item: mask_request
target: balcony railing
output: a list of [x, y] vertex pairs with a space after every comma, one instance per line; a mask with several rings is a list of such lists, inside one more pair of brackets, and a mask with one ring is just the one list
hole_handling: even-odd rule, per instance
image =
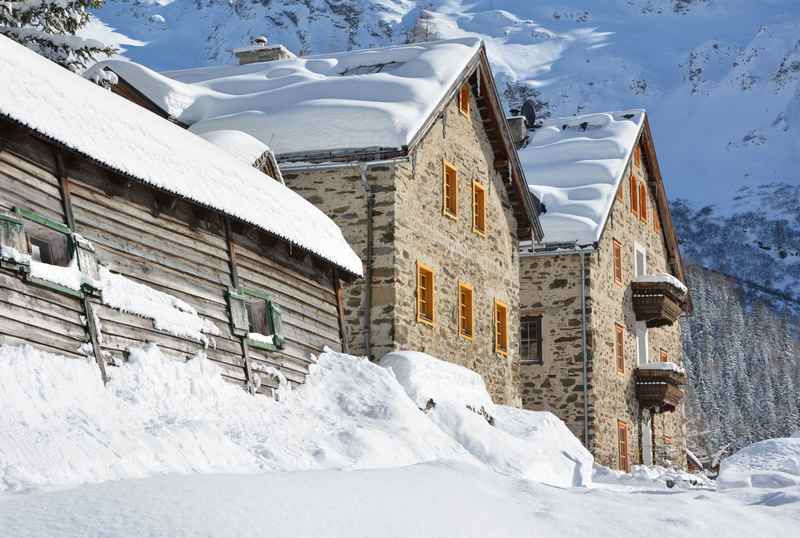
[[677, 320], [684, 308], [687, 296], [686, 290], [679, 287], [675, 283], [667, 281], [655, 281], [651, 282], [633, 281], [631, 285], [633, 307], [637, 321], [645, 321], [648, 328], [652, 328], [671, 325]]
[[[686, 374], [679, 368], [649, 368], [645, 365], [636, 369], [635, 373], [636, 395], [641, 408], [655, 409], [657, 412], [674, 411], [683, 399], [685, 395], [684, 387], [686, 383]], [[660, 366], [668, 363], [656, 363]]]

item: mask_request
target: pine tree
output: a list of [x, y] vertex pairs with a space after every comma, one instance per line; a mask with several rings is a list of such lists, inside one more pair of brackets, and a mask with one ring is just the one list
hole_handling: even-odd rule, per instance
[[82, 38], [74, 35], [90, 21], [89, 7], [95, 9], [101, 7], [104, 0], [0, 0], [0, 33], [20, 43], [53, 61], [73, 71], [80, 71], [99, 56], [108, 56], [114, 53], [115, 49], [95, 40]]

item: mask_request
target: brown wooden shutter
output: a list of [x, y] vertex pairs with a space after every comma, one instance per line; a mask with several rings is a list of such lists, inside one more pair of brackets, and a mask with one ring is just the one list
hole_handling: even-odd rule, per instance
[[630, 464], [628, 450], [628, 430], [627, 425], [624, 421], [618, 420], [618, 456], [619, 470], [630, 472]]
[[617, 371], [624, 374], [625, 368], [625, 357], [624, 346], [625, 342], [624, 333], [624, 327], [619, 324], [615, 324], [615, 352]]
[[630, 209], [633, 214], [638, 216], [639, 211], [638, 206], [638, 189], [636, 176], [632, 173], [630, 176]]

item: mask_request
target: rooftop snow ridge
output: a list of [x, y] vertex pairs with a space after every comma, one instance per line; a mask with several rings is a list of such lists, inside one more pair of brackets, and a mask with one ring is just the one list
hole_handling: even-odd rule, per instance
[[629, 159], [643, 126], [646, 113], [640, 109], [623, 111], [587, 114], [573, 117], [548, 119], [543, 121], [541, 126], [530, 132], [529, 143], [519, 153], [530, 189], [546, 207], [547, 212], [540, 216], [547, 243], [572, 243], [586, 245], [598, 242]]
[[269, 145], [277, 155], [371, 148], [402, 148], [410, 143], [480, 49], [482, 41], [476, 37], [327, 54], [284, 60], [181, 70], [158, 73], [129, 61], [111, 60], [98, 63], [85, 75], [91, 77], [97, 69], [110, 69], [135, 87], [169, 115], [186, 124], [195, 133], [224, 130], [239, 130]]
[[338, 226], [323, 213], [296, 193], [201, 138], [64, 69], [5, 37], [0, 37], [0, 114], [109, 168], [155, 187], [232, 216], [277, 236], [357, 275], [363, 274], [361, 261], [344, 238]]

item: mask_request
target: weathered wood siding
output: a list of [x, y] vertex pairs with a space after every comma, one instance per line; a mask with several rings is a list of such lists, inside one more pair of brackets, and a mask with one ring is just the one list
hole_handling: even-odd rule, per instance
[[[46, 351], [78, 357], [80, 345], [89, 340], [81, 318], [82, 312], [80, 300], [45, 288], [24, 283], [18, 272], [10, 270], [0, 270], [0, 344], [15, 344], [30, 343]], [[9, 142], [6, 147], [0, 146], [0, 210], [9, 211], [15, 206], [23, 206], [36, 211], [55, 221], [65, 222], [58, 179], [49, 171], [55, 169], [54, 156], [43, 143], [31, 144], [26, 156], [15, 150], [20, 145]]]
[[[120, 362], [129, 348], [146, 342], [156, 344], [172, 357], [189, 358], [202, 351], [222, 368], [224, 377], [233, 382], [245, 383], [247, 378], [242, 339], [232, 333], [226, 294], [234, 285], [223, 217], [140, 184], [129, 182], [91, 162], [73, 156], [65, 161], [68, 193], [77, 232], [94, 244], [98, 262], [113, 271], [184, 301], [218, 329], [219, 335], [208, 335], [213, 343], [206, 348], [203, 343], [155, 329], [153, 320], [106, 307], [96, 296], [90, 299], [101, 326], [101, 350]], [[288, 245], [244, 225], [234, 223], [231, 242], [240, 285], [267, 292], [282, 309], [284, 349], [275, 352], [249, 347], [251, 366], [255, 373], [273, 367], [295, 384], [303, 382], [313, 358], [325, 346], [341, 350], [335, 283], [332, 268], [291, 252]], [[0, 343], [31, 343], [49, 351], [78, 356], [78, 347], [89, 340], [80, 299], [28, 283], [14, 270], [0, 270]], [[0, 153], [0, 210], [23, 205], [56, 221], [66, 223], [54, 152], [50, 146], [29, 136], [23, 142], [5, 147]], [[273, 377], [260, 374], [264, 390], [276, 385]]]
[[234, 230], [233, 239], [236, 263], [241, 286], [259, 289], [270, 294], [282, 310], [283, 332], [286, 347], [278, 352], [265, 353], [262, 349], [250, 349], [250, 356], [256, 366], [280, 366], [280, 371], [290, 380], [299, 382], [303, 378], [314, 355], [318, 354], [326, 345], [335, 350], [341, 350], [335, 291], [333, 287], [333, 276], [330, 271], [316, 267], [309, 256], [297, 258], [291, 256], [287, 249], [279, 245], [266, 249], [260, 246], [267, 242], [263, 239], [257, 241], [245, 235], [243, 230]]

